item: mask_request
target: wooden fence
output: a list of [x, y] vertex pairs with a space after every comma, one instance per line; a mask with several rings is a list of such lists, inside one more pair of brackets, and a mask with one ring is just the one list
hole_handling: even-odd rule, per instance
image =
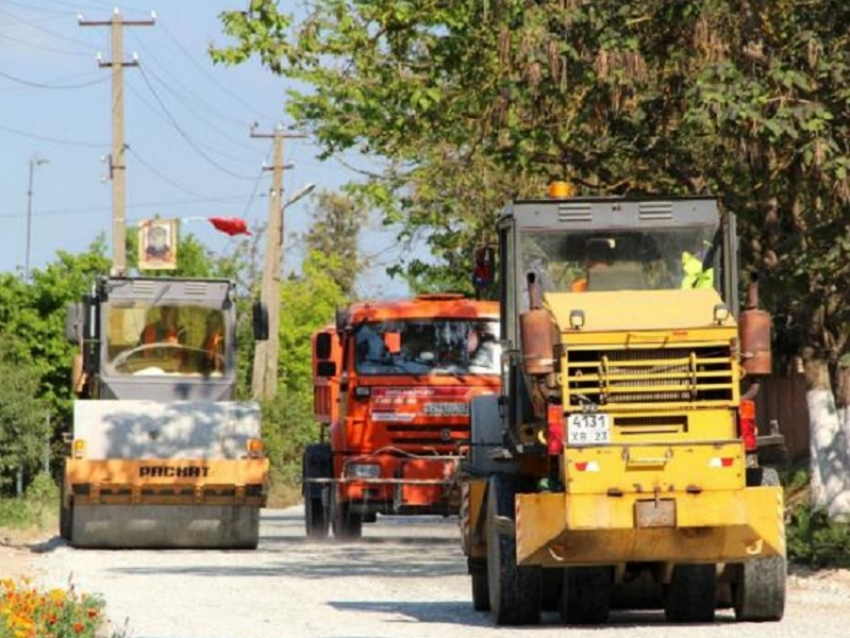
[[784, 435], [788, 461], [795, 461], [809, 455], [809, 424], [806, 400], [806, 387], [805, 378], [802, 374], [776, 372], [763, 383], [762, 388], [756, 400], [756, 405], [759, 425], [762, 429], [767, 428], [771, 421], [777, 421], [779, 432]]

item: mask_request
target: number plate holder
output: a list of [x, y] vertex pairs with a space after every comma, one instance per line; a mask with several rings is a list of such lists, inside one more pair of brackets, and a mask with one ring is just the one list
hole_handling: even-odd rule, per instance
[[664, 499], [656, 501], [637, 501], [635, 504], [635, 519], [637, 528], [667, 528], [676, 526], [676, 504], [674, 500]]
[[567, 418], [567, 446], [572, 447], [588, 446], [609, 444], [611, 440], [611, 417], [608, 413], [595, 412], [593, 413], [579, 413], [569, 414]]

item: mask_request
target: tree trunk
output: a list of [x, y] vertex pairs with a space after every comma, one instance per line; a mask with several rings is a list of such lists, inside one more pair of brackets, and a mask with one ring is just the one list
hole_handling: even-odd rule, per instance
[[840, 522], [850, 522], [850, 452], [848, 448], [847, 411], [845, 407], [839, 414], [830, 381], [829, 367], [826, 361], [816, 358], [806, 360], [807, 401], [810, 425], [811, 501], [813, 509], [826, 512], [830, 520]]

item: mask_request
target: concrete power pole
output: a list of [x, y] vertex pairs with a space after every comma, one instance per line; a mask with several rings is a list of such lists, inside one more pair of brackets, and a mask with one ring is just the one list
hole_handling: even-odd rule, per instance
[[123, 27], [128, 26], [151, 26], [155, 24], [155, 13], [151, 12], [151, 20], [124, 20], [117, 7], [109, 21], [87, 21], [78, 15], [78, 22], [81, 27], [106, 26], [111, 27], [111, 61], [99, 61], [99, 67], [110, 67], [112, 71], [112, 152], [110, 156], [110, 178], [112, 182], [113, 216], [112, 231], [113, 253], [113, 274], [126, 274], [126, 196], [125, 181], [126, 175], [124, 129], [124, 67], [139, 66], [135, 58], [129, 62], [123, 61]]
[[276, 396], [278, 375], [280, 315], [280, 289], [284, 235], [282, 195], [283, 191], [282, 171], [292, 166], [283, 164], [283, 139], [305, 138], [300, 134], [286, 134], [279, 125], [272, 133], [257, 134], [252, 126], [251, 138], [273, 138], [273, 165], [266, 169], [272, 171], [273, 183], [269, 199], [267, 234], [267, 242], [261, 288], [261, 299], [268, 307], [269, 337], [267, 341], [256, 343], [252, 381], [252, 392], [255, 399], [271, 400]]

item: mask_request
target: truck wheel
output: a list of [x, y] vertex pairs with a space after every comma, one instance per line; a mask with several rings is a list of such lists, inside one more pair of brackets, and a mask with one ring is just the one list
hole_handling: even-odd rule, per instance
[[351, 512], [350, 504], [346, 502], [340, 503], [334, 494], [335, 490], [332, 490], [331, 525], [333, 532], [335, 538], [348, 541], [362, 538], [362, 519], [360, 515]]
[[488, 491], [486, 525], [487, 555], [487, 577], [490, 607], [497, 625], [523, 625], [539, 623], [542, 605], [542, 573], [540, 567], [519, 567], [516, 562], [516, 540], [514, 534], [500, 532], [499, 522], [513, 524], [515, 517], [514, 497], [517, 492], [514, 478], [496, 474], [489, 480]]
[[327, 537], [330, 520], [326, 498], [328, 487], [319, 483], [310, 483], [307, 479], [327, 479], [332, 478], [332, 452], [328, 444], [312, 444], [305, 448], [302, 458], [302, 492], [304, 500], [305, 514], [305, 531], [308, 538], [321, 539]]
[[[781, 620], [784, 615], [787, 565], [785, 557], [772, 557], [751, 560], [740, 566], [738, 579], [732, 584], [733, 604], [737, 621], [760, 622]], [[771, 468], [749, 468], [747, 472], [747, 486], [780, 486], [780, 481], [777, 472]]]
[[72, 539], [73, 517], [73, 506], [70, 502], [67, 506], [64, 502], [64, 494], [60, 505], [59, 528], [61, 538], [67, 542], [70, 543]]
[[562, 621], [566, 623], [583, 625], [592, 624], [605, 624], [608, 620], [611, 602], [611, 590], [613, 575], [610, 567], [571, 567], [563, 570], [563, 584], [559, 609]]
[[325, 506], [321, 497], [305, 497], [305, 528], [307, 537], [315, 539], [323, 539], [327, 537], [330, 523]]
[[684, 623], [706, 623], [713, 622], [715, 613], [717, 582], [717, 573], [715, 564], [695, 564], [691, 565], [675, 565], [665, 600], [665, 616], [669, 622]]
[[486, 570], [481, 571], [473, 571], [471, 575], [473, 608], [476, 611], [490, 611], [490, 605], [488, 581], [488, 576]]
[[548, 568], [542, 570], [543, 587], [542, 598], [542, 609], [544, 612], [549, 611], [558, 611], [560, 607], [563, 589], [563, 570], [559, 568]]

